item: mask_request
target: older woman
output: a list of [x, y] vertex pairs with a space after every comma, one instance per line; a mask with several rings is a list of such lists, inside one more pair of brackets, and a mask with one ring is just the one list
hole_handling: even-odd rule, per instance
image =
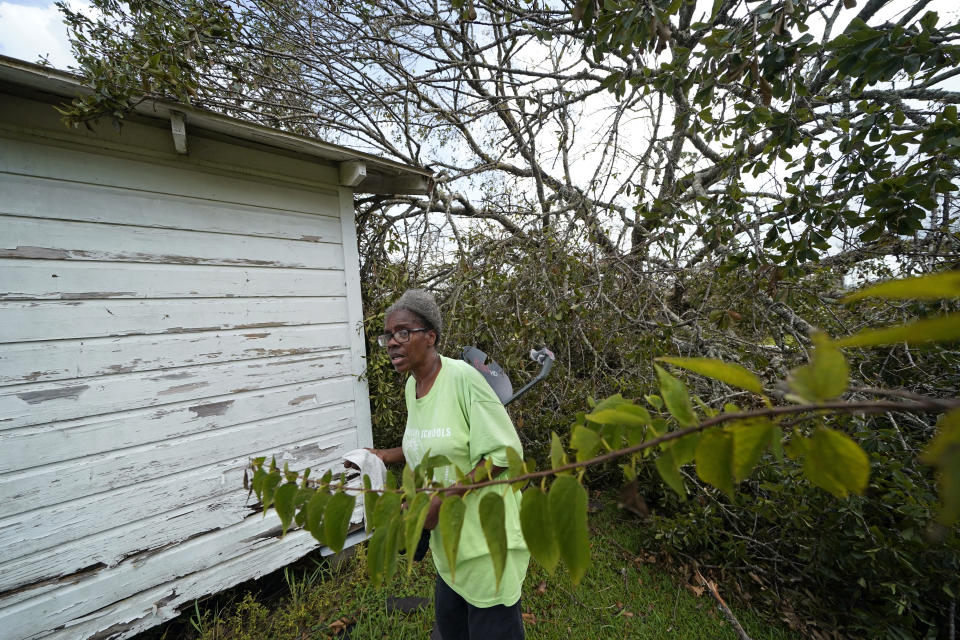
[[[442, 325], [440, 311], [432, 295], [422, 290], [408, 290], [385, 313], [385, 333], [379, 337], [379, 344], [385, 348], [396, 371], [412, 373], [405, 387], [407, 421], [401, 448], [372, 451], [387, 463], [419, 464], [426, 454], [445, 456], [453, 465], [435, 470], [434, 478], [448, 488], [444, 493], [464, 495], [466, 510], [455, 568], [448, 565], [440, 532], [436, 528], [441, 499], [432, 501], [425, 527], [432, 530], [430, 547], [437, 574], [435, 592], [436, 626], [444, 640], [512, 640], [524, 638], [520, 604], [521, 587], [530, 558], [519, 526], [519, 495], [503, 486], [492, 486], [466, 493], [457, 482], [456, 467], [467, 474], [467, 482], [489, 459], [495, 477], [507, 468], [507, 447], [522, 452], [519, 438], [505, 409], [483, 377], [467, 363], [441, 356], [436, 349]], [[478, 504], [488, 490], [504, 494], [508, 551], [506, 565], [498, 589], [490, 554], [479, 522]]]

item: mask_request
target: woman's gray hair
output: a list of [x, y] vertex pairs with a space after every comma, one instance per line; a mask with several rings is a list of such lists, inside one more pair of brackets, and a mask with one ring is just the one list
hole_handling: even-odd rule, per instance
[[440, 310], [433, 295], [428, 291], [420, 289], [412, 289], [404, 292], [399, 299], [386, 310], [384, 318], [389, 317], [392, 313], [402, 310], [409, 311], [419, 316], [427, 324], [429, 328], [435, 331], [439, 337], [442, 327], [442, 319]]

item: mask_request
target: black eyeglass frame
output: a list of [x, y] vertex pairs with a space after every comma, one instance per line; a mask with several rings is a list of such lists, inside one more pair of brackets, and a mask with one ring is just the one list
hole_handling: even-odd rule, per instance
[[[387, 347], [391, 339], [395, 339], [398, 344], [403, 344], [409, 342], [412, 333], [432, 331], [434, 329], [428, 328], [417, 328], [413, 329], [401, 329], [392, 333], [384, 333], [378, 336], [377, 339], [378, 345], [382, 347]], [[402, 339], [400, 336], [406, 334], [406, 337]]]

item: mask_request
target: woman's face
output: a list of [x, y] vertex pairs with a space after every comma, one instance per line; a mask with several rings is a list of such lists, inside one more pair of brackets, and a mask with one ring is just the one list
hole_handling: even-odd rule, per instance
[[[394, 337], [389, 341], [386, 347], [391, 363], [398, 372], [415, 371], [434, 358], [434, 344], [436, 340], [436, 334], [432, 331], [418, 331], [410, 334], [409, 342], [400, 344]], [[386, 318], [385, 327], [385, 332], [390, 335], [404, 329], [410, 330], [426, 328], [425, 323], [415, 314], [407, 310], [399, 310], [392, 313]]]

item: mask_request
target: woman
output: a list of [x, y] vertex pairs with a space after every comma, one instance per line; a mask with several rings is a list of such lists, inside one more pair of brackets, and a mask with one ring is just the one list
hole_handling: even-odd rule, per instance
[[[401, 448], [372, 451], [385, 462], [418, 465], [426, 454], [445, 456], [453, 465], [436, 469], [433, 478], [446, 487], [446, 495], [464, 495], [454, 467], [469, 472], [464, 483], [469, 483], [475, 471], [491, 460], [494, 478], [507, 468], [507, 447], [522, 453], [520, 441], [505, 409], [483, 377], [469, 363], [440, 356], [436, 348], [442, 324], [440, 311], [432, 295], [422, 290], [408, 290], [385, 313], [385, 333], [379, 337], [379, 344], [385, 348], [397, 372], [411, 372], [404, 391], [408, 416]], [[519, 524], [519, 495], [503, 485], [475, 490], [464, 496], [466, 511], [455, 568], [448, 565], [440, 532], [436, 528], [441, 499], [434, 497], [424, 527], [432, 530], [430, 546], [437, 573], [435, 592], [436, 626], [444, 640], [522, 640], [524, 636], [520, 605], [521, 589], [529, 558]], [[493, 565], [480, 523], [478, 505], [484, 494], [493, 490], [504, 495], [508, 551], [505, 570], [497, 589]]]

